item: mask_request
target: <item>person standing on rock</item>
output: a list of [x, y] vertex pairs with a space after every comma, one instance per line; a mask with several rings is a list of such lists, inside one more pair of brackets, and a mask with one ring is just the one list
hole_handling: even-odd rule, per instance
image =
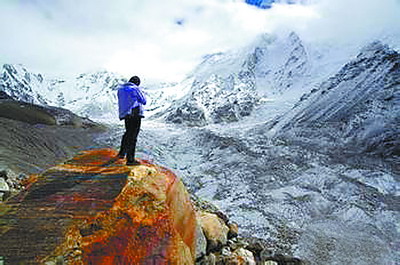
[[126, 130], [122, 138], [121, 145], [118, 157], [122, 159], [127, 155], [127, 165], [137, 165], [140, 163], [135, 160], [135, 152], [137, 140], [137, 137], [139, 133], [141, 124], [141, 120], [144, 116], [143, 115], [143, 105], [146, 105], [146, 98], [142, 90], [139, 86], [141, 81], [139, 77], [135, 76], [130, 78], [129, 82], [122, 84], [118, 86], [118, 95], [119, 115], [119, 119], [125, 121], [125, 128]]

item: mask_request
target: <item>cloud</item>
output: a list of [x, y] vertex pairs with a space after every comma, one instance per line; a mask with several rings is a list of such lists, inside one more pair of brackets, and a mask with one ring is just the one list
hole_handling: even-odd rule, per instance
[[[302, 32], [310, 39], [336, 42], [334, 41], [345, 42], [361, 42], [371, 41], [378, 38], [385, 38], [385, 36], [395, 35], [400, 36], [400, 1], [396, 0], [383, 0], [379, 1], [369, 0], [321, 0], [311, 6], [318, 17], [312, 21]], [[394, 40], [393, 45], [399, 40]]]
[[[62, 0], [58, 1], [38, 0], [35, 1], [9, 2], [1, 3], [0, 10], [1, 24], [0, 33], [4, 41], [0, 45], [2, 57], [0, 62], [22, 63], [31, 68], [54, 73], [76, 73], [97, 67], [107, 68], [128, 75], [134, 72], [157, 79], [175, 80], [181, 78], [198, 62], [202, 55], [210, 52], [234, 47], [242, 44], [259, 32], [251, 28], [248, 17], [236, 16], [248, 7], [243, 3], [235, 1], [226, 1], [204, 0], [199, 5], [180, 0], [160, 1], [153, 0], [141, 1], [116, 0], [111, 2], [107, 0]], [[177, 19], [185, 21], [184, 25], [177, 25]]]
[[325, 42], [361, 42], [390, 32], [394, 36], [399, 36], [398, 32], [400, 4], [398, 0], [367, 1], [363, 0], [304, 0], [276, 1], [270, 9], [260, 9], [246, 4], [244, 0], [210, 0], [196, 1], [174, 0], [165, 1], [153, 0], [57, 0], [30, 0], [12, 1], [0, 2], [0, 33], [2, 40], [0, 44], [0, 63], [22, 63], [32, 70], [57, 75], [61, 74], [70, 75], [98, 68], [104, 68], [127, 75], [138, 74], [148, 79], [172, 81], [180, 79], [196, 65], [204, 54], [240, 47], [250, 42], [259, 34], [265, 32], [277, 32], [295, 30], [308, 41]]

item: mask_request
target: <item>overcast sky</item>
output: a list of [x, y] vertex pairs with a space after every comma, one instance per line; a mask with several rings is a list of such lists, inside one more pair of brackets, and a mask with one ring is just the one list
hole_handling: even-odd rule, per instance
[[98, 69], [107, 69], [128, 76], [136, 74], [150, 80], [177, 81], [195, 66], [204, 54], [232, 49], [245, 45], [261, 33], [268, 32], [272, 33], [290, 30], [295, 30], [306, 40], [312, 42], [364, 42], [378, 37], [400, 36], [400, 0], [291, 0], [294, 4], [274, 3], [270, 9], [262, 9], [246, 4], [244, 0], [58, 0], [0, 0], [0, 63], [22, 63], [30, 70], [50, 75], [62, 75], [67, 76]]

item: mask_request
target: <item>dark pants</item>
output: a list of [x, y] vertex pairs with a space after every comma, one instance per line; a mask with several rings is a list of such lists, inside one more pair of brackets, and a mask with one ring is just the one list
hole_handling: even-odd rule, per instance
[[122, 138], [120, 151], [119, 154], [120, 157], [127, 155], [127, 161], [130, 162], [134, 161], [136, 145], [137, 141], [137, 137], [139, 133], [141, 124], [141, 119], [143, 119], [139, 116], [133, 116], [129, 115], [124, 118], [125, 122], [125, 128], [126, 130]]

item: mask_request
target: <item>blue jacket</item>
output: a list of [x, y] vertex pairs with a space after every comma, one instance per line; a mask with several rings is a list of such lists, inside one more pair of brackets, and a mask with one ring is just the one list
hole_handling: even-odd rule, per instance
[[139, 107], [139, 116], [143, 117], [143, 107], [146, 103], [146, 99], [145, 96], [139, 87], [132, 83], [128, 82], [118, 86], [118, 96], [119, 112], [119, 116], [120, 120], [124, 119], [126, 115], [132, 114], [132, 109]]

